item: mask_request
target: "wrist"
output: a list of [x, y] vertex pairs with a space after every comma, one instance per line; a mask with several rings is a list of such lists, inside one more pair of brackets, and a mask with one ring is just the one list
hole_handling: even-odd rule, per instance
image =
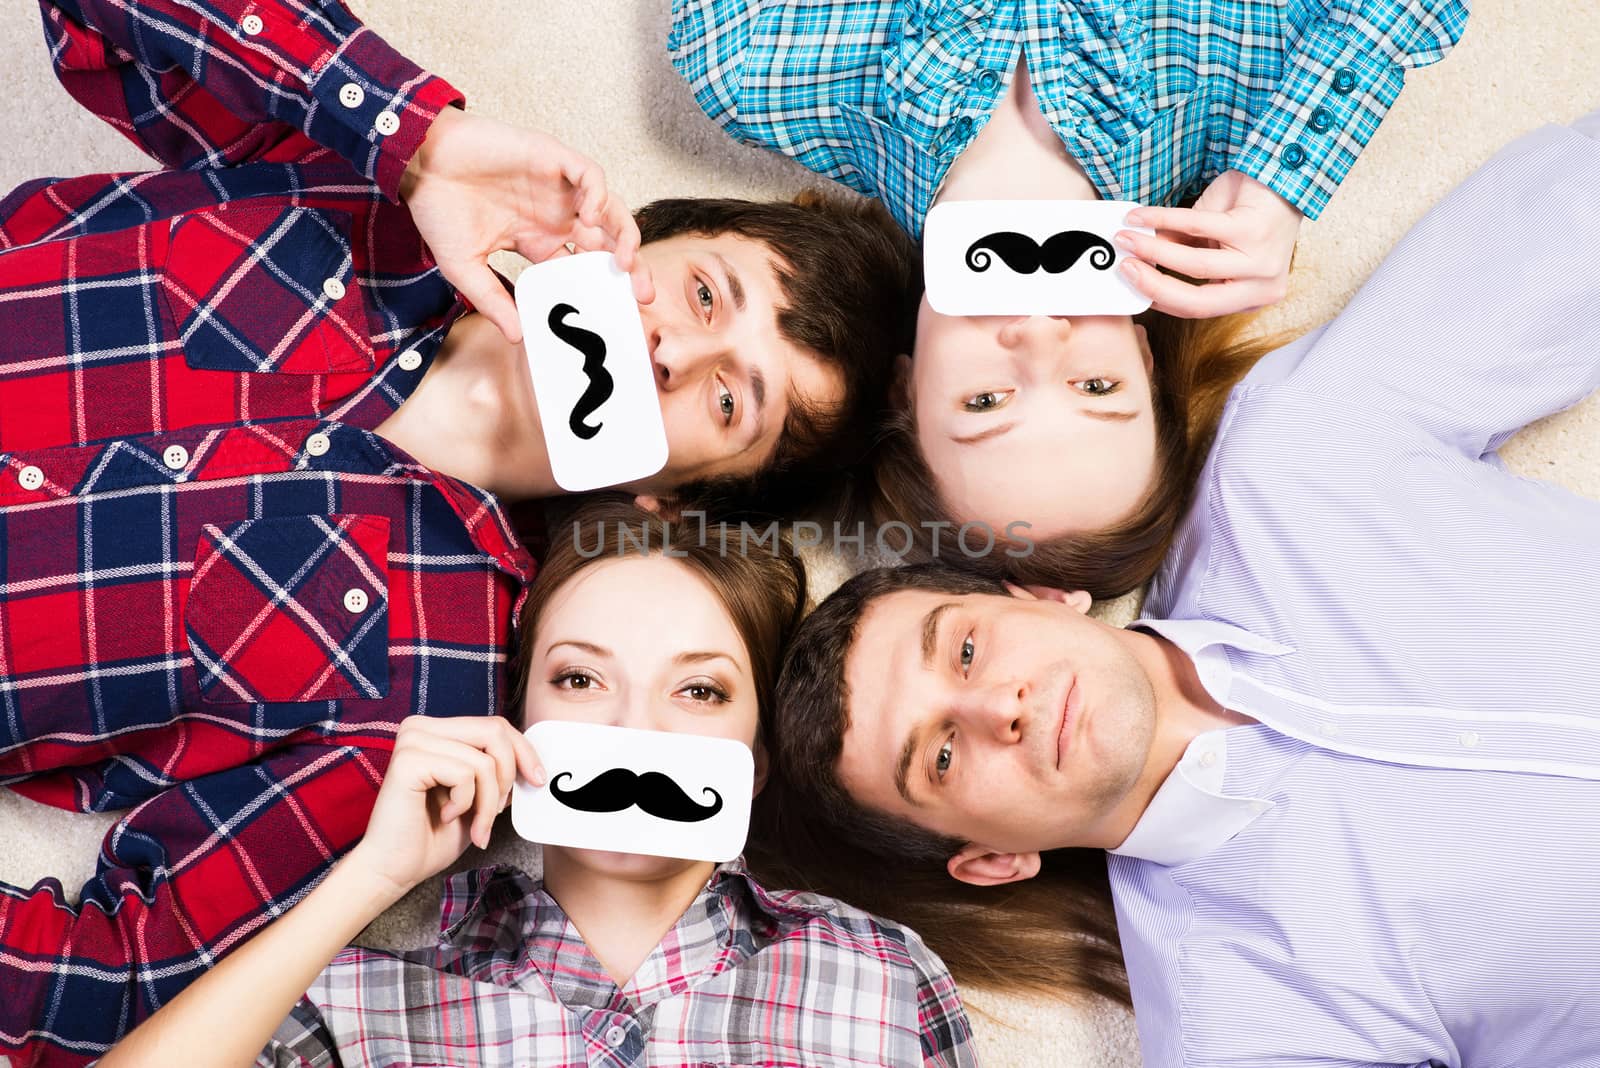
[[359, 844], [336, 864], [313, 892], [337, 903], [341, 911], [349, 916], [357, 932], [405, 896], [416, 884], [400, 882], [385, 874], [376, 865], [370, 864]]
[[435, 165], [435, 159], [439, 151], [440, 142], [447, 137], [450, 126], [464, 118], [464, 112], [456, 106], [448, 106], [441, 109], [430, 126], [422, 142], [407, 164], [401, 176], [398, 189], [399, 199], [403, 202], [413, 196], [418, 183]]

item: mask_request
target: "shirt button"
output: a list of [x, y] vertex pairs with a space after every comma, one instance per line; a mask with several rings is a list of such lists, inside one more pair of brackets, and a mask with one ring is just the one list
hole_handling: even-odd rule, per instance
[[1327, 109], [1319, 107], [1312, 112], [1310, 119], [1310, 126], [1315, 132], [1324, 133], [1330, 130], [1333, 124], [1333, 116]]
[[329, 450], [331, 442], [328, 436], [324, 433], [319, 432], [311, 434], [305, 441], [305, 451], [313, 456], [322, 456]]
[[993, 89], [999, 84], [1000, 78], [995, 71], [986, 69], [980, 75], [978, 81], [980, 86], [985, 89]]
[[1210, 768], [1216, 763], [1216, 754], [1210, 751], [1206, 751], [1200, 756], [1199, 761], [1200, 766]]
[[1342, 68], [1335, 72], [1333, 80], [1333, 87], [1336, 92], [1342, 95], [1347, 95], [1353, 91], [1356, 85], [1356, 78], [1354, 72], [1348, 68]]
[[343, 299], [346, 294], [346, 286], [337, 278], [328, 278], [324, 282], [322, 287], [325, 295], [331, 300], [336, 301]]
[[388, 136], [398, 132], [400, 125], [399, 117], [392, 111], [384, 111], [379, 113], [374, 122], [375, 129], [381, 135]]
[[352, 109], [360, 107], [365, 98], [364, 90], [357, 84], [353, 82], [348, 82], [339, 90], [339, 102], [347, 108]]
[[1306, 153], [1302, 146], [1297, 143], [1292, 143], [1284, 149], [1282, 156], [1283, 164], [1292, 169], [1300, 167], [1306, 161]]
[[351, 588], [344, 593], [343, 604], [346, 610], [353, 614], [358, 614], [367, 608], [369, 601], [368, 595], [364, 590], [357, 588]]
[[1264, 813], [1268, 807], [1266, 803], [1259, 801], [1250, 802], [1249, 811], [1258, 815]]
[[614, 1025], [607, 1030], [605, 1034], [605, 1038], [608, 1044], [614, 1047], [622, 1045], [626, 1038], [626, 1032], [622, 1027]]
[[420, 354], [414, 350], [409, 350], [401, 354], [398, 360], [398, 364], [401, 369], [407, 371], [413, 371], [419, 368], [422, 362], [422, 358]]
[[1469, 730], [1461, 733], [1458, 738], [1459, 742], [1463, 747], [1472, 748], [1477, 746], [1480, 741], [1480, 736], [1478, 732]]
[[170, 469], [175, 471], [183, 469], [188, 463], [190, 455], [185, 447], [176, 444], [167, 447], [163, 454], [163, 463]]
[[1338, 724], [1332, 723], [1325, 723], [1320, 726], [1319, 732], [1322, 736], [1332, 738], [1340, 735], [1341, 729]]
[[252, 14], [244, 17], [241, 21], [241, 29], [247, 35], [253, 36], [261, 33], [264, 28], [263, 20], [257, 15]]
[[36, 466], [29, 465], [22, 468], [18, 475], [18, 480], [23, 489], [30, 490], [38, 490], [44, 482], [44, 475], [41, 469]]
[[959, 133], [964, 134], [969, 133], [973, 127], [973, 121], [971, 117], [967, 116], [962, 116], [956, 120], [956, 127]]

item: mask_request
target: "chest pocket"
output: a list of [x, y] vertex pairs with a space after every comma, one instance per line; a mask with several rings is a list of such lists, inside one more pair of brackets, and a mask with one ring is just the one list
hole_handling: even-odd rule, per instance
[[243, 203], [183, 216], [173, 222], [161, 287], [163, 302], [189, 366], [201, 370], [311, 375], [372, 370], [374, 362], [364, 298], [354, 276], [348, 213], [272, 204]]
[[380, 698], [388, 693], [388, 517], [336, 514], [278, 517], [244, 521], [224, 528], [206, 524], [200, 536], [183, 620], [203, 701], [216, 703], [313, 701], [349, 698]]

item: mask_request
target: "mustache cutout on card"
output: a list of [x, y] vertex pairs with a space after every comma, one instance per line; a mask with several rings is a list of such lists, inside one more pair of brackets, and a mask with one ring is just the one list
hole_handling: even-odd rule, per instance
[[583, 440], [592, 439], [603, 428], [603, 423], [588, 425], [586, 420], [610, 398], [614, 390], [614, 380], [605, 368], [606, 346], [601, 337], [583, 328], [567, 323], [566, 319], [579, 311], [570, 304], [558, 303], [551, 310], [547, 320], [550, 331], [558, 338], [579, 351], [583, 357], [583, 371], [589, 382], [574, 405], [568, 419], [568, 424], [574, 435]]
[[704, 806], [697, 804], [670, 776], [652, 771], [637, 774], [629, 768], [613, 768], [602, 773], [580, 788], [564, 789], [560, 780], [571, 777], [571, 772], [563, 772], [548, 783], [551, 794], [563, 804], [580, 811], [595, 813], [619, 812], [635, 805], [650, 816], [681, 823], [699, 822], [714, 816], [724, 807], [721, 796], [712, 787], [704, 787], [702, 793], [710, 795], [711, 802]]
[[546, 786], [534, 788], [520, 778], [513, 792], [513, 825], [523, 838], [551, 845], [720, 862], [739, 856], [747, 835], [755, 783], [755, 762], [751, 747], [737, 740], [684, 733], [632, 729], [585, 722], [548, 720], [533, 724], [526, 732], [550, 778]]
[[1068, 270], [1087, 253], [1090, 266], [1100, 270], [1108, 269], [1116, 259], [1115, 249], [1110, 242], [1096, 234], [1081, 230], [1068, 230], [1055, 233], [1041, 243], [1024, 234], [1013, 231], [1002, 231], [989, 234], [976, 240], [967, 251], [965, 261], [971, 269], [980, 273], [989, 267], [996, 256], [1012, 271], [1030, 275], [1042, 267], [1046, 273], [1059, 274]]
[[1132, 315], [1146, 310], [1151, 302], [1114, 269], [1123, 257], [1112, 241], [1118, 230], [1131, 229], [1151, 233], [1147, 228], [1126, 227], [1123, 219], [1138, 206], [1134, 203], [1084, 200], [1021, 201], [949, 201], [936, 204], [927, 215], [922, 245], [927, 302], [935, 312], [948, 316], [1011, 316], [1034, 315], [1073, 316]]

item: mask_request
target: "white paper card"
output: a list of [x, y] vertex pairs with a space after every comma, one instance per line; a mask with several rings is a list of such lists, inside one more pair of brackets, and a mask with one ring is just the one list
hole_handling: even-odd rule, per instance
[[1141, 205], [1122, 201], [1043, 200], [1039, 201], [953, 201], [936, 204], [927, 216], [924, 232], [924, 271], [929, 305], [943, 315], [1134, 315], [1147, 309], [1151, 301], [1124, 279], [1117, 267], [1124, 255], [1111, 240], [1120, 229], [1154, 233], [1150, 228], [1125, 226], [1124, 217]]
[[750, 748], [735, 740], [686, 733], [648, 731], [571, 721], [546, 720], [532, 725], [525, 733], [537, 751], [548, 777], [546, 786], [535, 788], [519, 778], [513, 794], [512, 822], [519, 835], [536, 842], [571, 847], [719, 862], [732, 860], [742, 852], [747, 837], [754, 780], [754, 762]]
[[666, 466], [668, 446], [643, 325], [628, 275], [617, 267], [610, 252], [593, 252], [555, 258], [526, 268], [515, 282], [515, 298], [524, 332], [524, 344], [554, 480], [568, 492], [581, 492], [626, 483], [653, 475]]

